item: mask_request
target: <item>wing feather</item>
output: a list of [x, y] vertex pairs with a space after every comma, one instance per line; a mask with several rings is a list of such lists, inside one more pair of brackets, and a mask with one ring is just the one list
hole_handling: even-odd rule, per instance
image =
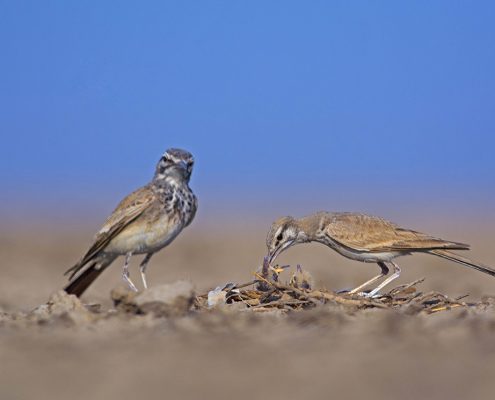
[[151, 204], [155, 199], [155, 194], [147, 185], [132, 193], [122, 200], [106, 221], [100, 230], [95, 236], [93, 243], [87, 252], [75, 266], [67, 270], [65, 274], [71, 274], [71, 279], [79, 270], [79, 269], [91, 260], [108, 245], [110, 241], [126, 227], [138, 218]]
[[328, 237], [353, 250], [365, 252], [380, 252], [414, 250], [443, 249], [469, 249], [469, 245], [447, 241], [418, 232], [398, 227], [396, 224], [381, 218], [363, 214], [351, 213], [336, 213], [331, 215], [327, 228], [325, 232]]

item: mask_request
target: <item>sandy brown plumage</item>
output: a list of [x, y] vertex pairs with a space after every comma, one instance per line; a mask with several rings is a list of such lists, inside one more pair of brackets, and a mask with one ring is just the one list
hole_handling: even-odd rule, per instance
[[140, 217], [151, 205], [156, 200], [156, 196], [148, 185], [138, 189], [123, 199], [107, 219], [102, 227], [95, 236], [93, 243], [85, 254], [78, 263], [66, 271], [65, 275], [70, 274], [69, 279], [73, 278], [81, 268], [97, 255], [102, 250], [108, 245], [110, 241], [114, 238], [124, 229], [130, 224]]
[[359, 213], [336, 213], [320, 212], [309, 216], [298, 219], [291, 217], [283, 217], [273, 223], [267, 237], [268, 256], [271, 262], [284, 250], [296, 244], [315, 241], [322, 243], [348, 258], [364, 262], [374, 262], [378, 264], [381, 270], [380, 274], [354, 289], [350, 292], [357, 292], [384, 277], [389, 273], [391, 267], [395, 273], [368, 294], [373, 296], [382, 288], [400, 275], [400, 268], [392, 259], [416, 252], [427, 253], [453, 261], [485, 273], [495, 276], [495, 270], [480, 263], [454, 253], [450, 250], [469, 250], [469, 245], [462, 243], [445, 240], [412, 230], [403, 228], [382, 218]]
[[353, 250], [365, 252], [421, 251], [428, 249], [452, 249], [465, 250], [469, 249], [469, 245], [455, 242], [448, 241], [419, 232], [399, 227], [393, 223], [381, 218], [357, 213], [333, 213], [322, 216], [326, 219], [326, 226], [324, 232], [329, 238]]

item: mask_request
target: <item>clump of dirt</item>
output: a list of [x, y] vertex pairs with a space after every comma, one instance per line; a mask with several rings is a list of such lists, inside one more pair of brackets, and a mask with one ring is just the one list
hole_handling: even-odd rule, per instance
[[167, 317], [182, 316], [188, 313], [194, 303], [195, 297], [193, 286], [190, 282], [182, 281], [175, 282], [177, 283], [161, 285], [151, 288], [140, 293], [136, 293], [124, 288], [114, 289], [111, 293], [112, 299], [117, 310], [128, 313], [141, 314], [151, 314], [157, 317]]
[[66, 320], [77, 325], [92, 323], [97, 319], [97, 315], [91, 305], [85, 306], [76, 296], [68, 295], [65, 291], [61, 290], [53, 294], [49, 299], [47, 303], [39, 306], [26, 316], [27, 320], [34, 321], [40, 323], [45, 323], [54, 320]]
[[191, 282], [179, 281], [172, 284], [159, 285], [140, 293], [136, 293], [126, 288], [119, 287], [111, 291], [111, 297], [115, 307], [104, 310], [100, 304], [85, 304], [77, 297], [61, 290], [51, 295], [48, 301], [27, 313], [20, 312], [11, 314], [0, 312], [0, 324], [14, 324], [18, 326], [35, 324], [39, 325], [58, 324], [69, 326], [89, 326], [94, 325], [100, 321], [115, 318], [131, 318], [135, 316], [149, 316], [155, 319], [167, 317], [178, 317], [183, 316], [190, 312], [196, 298]]

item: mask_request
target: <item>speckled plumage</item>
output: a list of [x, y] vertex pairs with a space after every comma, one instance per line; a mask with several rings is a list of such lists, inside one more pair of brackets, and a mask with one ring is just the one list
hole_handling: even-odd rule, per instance
[[177, 149], [169, 149], [159, 161], [154, 178], [150, 183], [135, 191], [122, 200], [106, 221], [95, 237], [92, 245], [78, 263], [66, 272], [70, 274], [69, 282], [65, 289], [68, 293], [81, 295], [100, 273], [114, 261], [120, 255], [126, 255], [126, 262], [124, 266], [124, 278], [134, 290], [134, 284], [130, 281], [127, 269], [129, 259], [132, 254], [143, 254], [147, 255], [141, 266], [142, 281], [147, 286], [144, 274], [148, 262], [152, 254], [169, 244], [194, 218], [197, 207], [197, 199], [188, 184], [194, 161], [191, 154], [183, 150]]

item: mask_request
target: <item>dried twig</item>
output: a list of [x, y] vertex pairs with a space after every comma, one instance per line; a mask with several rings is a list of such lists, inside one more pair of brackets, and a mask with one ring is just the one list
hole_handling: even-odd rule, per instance
[[[233, 303], [243, 302], [247, 310], [258, 311], [265, 311], [277, 309], [285, 311], [292, 310], [297, 310], [322, 304], [329, 302], [339, 304], [345, 307], [351, 307], [359, 309], [369, 308], [392, 309], [398, 309], [408, 305], [415, 305], [418, 310], [429, 314], [452, 309], [458, 307], [466, 307], [473, 306], [458, 301], [467, 296], [467, 295], [452, 299], [437, 292], [422, 293], [416, 290], [416, 286], [422, 283], [426, 279], [420, 278], [410, 283], [398, 286], [377, 298], [370, 298], [347, 294], [338, 294], [324, 289], [316, 290], [309, 290], [297, 288], [289, 284], [283, 284], [277, 281], [270, 279], [269, 275], [261, 272], [254, 272], [255, 280], [225, 289], [228, 302]], [[205, 300], [209, 294], [204, 294], [197, 297], [197, 307], [200, 309], [205, 307]], [[240, 290], [251, 285], [256, 285], [253, 289]]]
[[414, 287], [423, 282], [424, 282], [425, 278], [424, 277], [419, 279], [418, 279], [408, 284], [402, 285], [399, 286], [391, 290], [388, 294], [389, 295], [392, 297], [397, 294], [403, 292], [412, 287]]
[[[241, 284], [235, 284], [230, 290], [236, 289], [240, 289], [254, 284], [258, 281], [255, 280]], [[195, 297], [202, 298], [207, 298], [208, 296], [208, 294], [212, 289], [207, 292], [200, 295], [198, 295]]]
[[277, 300], [271, 302], [252, 306], [251, 308], [255, 309], [256, 308], [268, 307], [277, 306], [284, 306], [288, 305], [292, 306], [297, 305], [309, 304], [312, 302], [308, 300], [293, 300], [287, 301]]

